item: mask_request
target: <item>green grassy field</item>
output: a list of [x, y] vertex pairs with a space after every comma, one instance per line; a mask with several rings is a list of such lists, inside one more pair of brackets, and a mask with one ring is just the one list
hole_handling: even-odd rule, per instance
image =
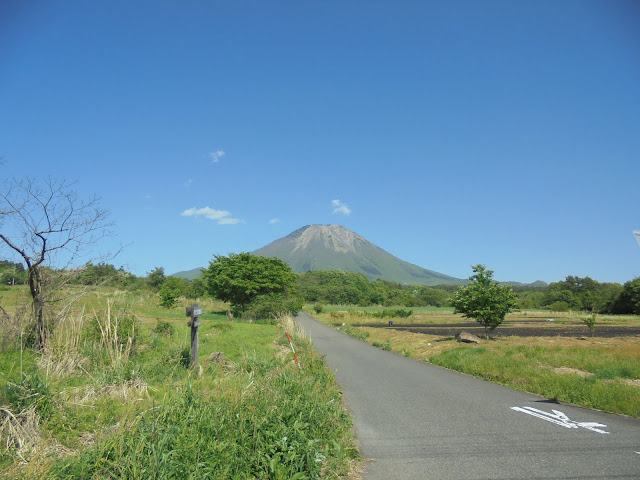
[[[372, 313], [378, 309], [327, 307], [319, 315], [309, 305], [306, 310], [316, 318], [348, 334], [371, 344], [402, 355], [472, 375], [517, 389], [526, 391], [564, 402], [640, 418], [640, 339], [636, 337], [599, 338], [597, 326], [593, 337], [578, 336], [574, 337], [550, 336], [502, 337], [476, 344], [460, 344], [451, 336], [446, 337], [385, 328], [367, 327], [363, 324], [386, 325], [389, 319], [373, 318]], [[554, 313], [546, 311], [524, 311], [508, 315], [504, 325], [521, 325], [525, 328], [555, 328], [559, 325], [581, 325], [582, 312]], [[416, 308], [408, 319], [393, 319], [398, 323], [414, 325], [463, 324], [470, 320], [454, 314], [451, 309], [428, 309]], [[598, 316], [598, 325], [640, 327], [640, 316]], [[554, 318], [553, 324], [545, 321], [550, 317]]]
[[[0, 476], [8, 478], [78, 479], [82, 478], [175, 479], [231, 478], [282, 479], [345, 478], [357, 456], [349, 417], [342, 407], [340, 393], [332, 376], [304, 338], [296, 333], [292, 323], [275, 325], [229, 321], [224, 304], [210, 300], [199, 301], [204, 310], [199, 331], [199, 369], [188, 368], [190, 334], [184, 308], [190, 301], [170, 310], [160, 309], [153, 294], [132, 295], [112, 289], [101, 289], [85, 297], [59, 321], [43, 354], [32, 352], [6, 340], [0, 355], [0, 414], [1, 427]], [[19, 323], [21, 306], [27, 299], [24, 289], [14, 288], [0, 292], [1, 305], [12, 315], [12, 323]], [[302, 369], [297, 368], [283, 329], [293, 334]]]

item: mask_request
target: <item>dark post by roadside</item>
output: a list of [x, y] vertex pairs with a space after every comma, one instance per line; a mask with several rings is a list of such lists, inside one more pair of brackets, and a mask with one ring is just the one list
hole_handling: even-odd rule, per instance
[[202, 309], [196, 304], [194, 304], [190, 307], [186, 307], [186, 316], [192, 319], [187, 323], [191, 328], [191, 368], [195, 369], [198, 365], [198, 328], [202, 323], [197, 319], [202, 313]]

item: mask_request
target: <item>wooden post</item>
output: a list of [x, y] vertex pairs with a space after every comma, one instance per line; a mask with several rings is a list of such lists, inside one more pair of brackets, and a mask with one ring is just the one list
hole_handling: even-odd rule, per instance
[[198, 328], [202, 323], [197, 319], [202, 313], [202, 309], [196, 304], [194, 304], [190, 307], [186, 307], [186, 315], [192, 319], [187, 323], [191, 328], [191, 368], [195, 369], [198, 365]]

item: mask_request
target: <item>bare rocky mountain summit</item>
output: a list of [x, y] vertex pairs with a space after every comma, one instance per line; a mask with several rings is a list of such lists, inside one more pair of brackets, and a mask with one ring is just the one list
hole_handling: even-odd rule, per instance
[[311, 270], [342, 270], [362, 273], [372, 280], [377, 278], [407, 284], [435, 285], [446, 284], [462, 284], [466, 281], [411, 264], [396, 257], [375, 245], [356, 233], [340, 225], [308, 225], [253, 252], [256, 255], [280, 258], [288, 264], [294, 272], [305, 272]]

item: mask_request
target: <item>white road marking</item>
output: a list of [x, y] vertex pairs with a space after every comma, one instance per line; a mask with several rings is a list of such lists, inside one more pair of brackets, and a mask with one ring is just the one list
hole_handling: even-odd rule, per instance
[[584, 428], [597, 433], [603, 434], [607, 434], [611, 433], [600, 429], [608, 427], [606, 425], [594, 422], [576, 422], [569, 419], [564, 413], [557, 410], [552, 410], [553, 413], [546, 412], [532, 407], [511, 407], [512, 410], [521, 412], [544, 420], [569, 429]]

